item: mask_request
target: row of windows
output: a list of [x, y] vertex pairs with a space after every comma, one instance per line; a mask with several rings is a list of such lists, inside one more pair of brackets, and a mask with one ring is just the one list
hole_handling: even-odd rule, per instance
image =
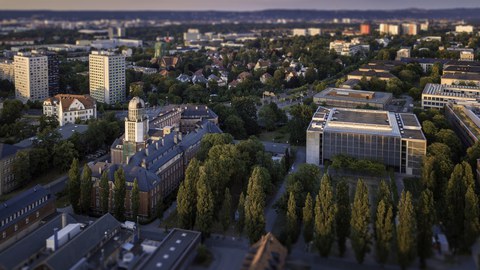
[[[48, 196], [45, 196], [40, 199], [34, 202], [20, 210], [16, 212], [10, 216], [1, 221], [1, 227], [21, 216], [31, 210], [43, 204], [48, 200]], [[37, 218], [38, 216], [38, 211], [37, 213]]]

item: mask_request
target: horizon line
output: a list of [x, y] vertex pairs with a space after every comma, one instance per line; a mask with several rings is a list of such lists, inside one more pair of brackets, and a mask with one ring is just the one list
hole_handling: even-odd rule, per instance
[[433, 11], [461, 10], [468, 9], [480, 9], [480, 5], [477, 7], [465, 7], [443, 8], [418, 8], [414, 7], [394, 9], [336, 9], [306, 9], [284, 8], [253, 9], [251, 10], [240, 10], [218, 9], [205, 9], [193, 10], [171, 9], [166, 10], [146, 9], [116, 9], [80, 9], [76, 10], [62, 9], [7, 9], [0, 10], [0, 12], [8, 11], [23, 12], [43, 11], [50, 12], [124, 12], [128, 11], [133, 12], [228, 12], [239, 13], [254, 12], [277, 11], [302, 11], [319, 12], [326, 11], [330, 12], [349, 11], [401, 11], [410, 10]]

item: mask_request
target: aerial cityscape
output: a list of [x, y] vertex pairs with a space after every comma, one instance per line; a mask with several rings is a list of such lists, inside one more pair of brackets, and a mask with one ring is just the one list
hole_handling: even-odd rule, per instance
[[421, 1], [339, 0], [335, 1], [287, 0], [204, 1], [102, 0], [66, 1], [0, 0], [0, 270], [21, 269], [126, 269], [224, 270], [328, 269], [480, 269], [480, 0], [425, 0]]

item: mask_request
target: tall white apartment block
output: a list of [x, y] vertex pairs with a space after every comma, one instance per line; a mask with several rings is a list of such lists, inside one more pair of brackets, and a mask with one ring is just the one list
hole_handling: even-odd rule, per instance
[[29, 53], [18, 53], [14, 58], [15, 88], [15, 95], [17, 99], [25, 103], [29, 100], [34, 101], [42, 101], [48, 97], [49, 84], [48, 83], [48, 57], [40, 55], [33, 55]]
[[460, 33], [473, 33], [474, 29], [475, 28], [471, 25], [457, 25], [455, 29], [455, 32]]
[[100, 51], [102, 52], [94, 51], [89, 55], [89, 77], [90, 95], [98, 102], [109, 104], [113, 104], [125, 101], [126, 96], [125, 59], [123, 55], [116, 54], [112, 52]]

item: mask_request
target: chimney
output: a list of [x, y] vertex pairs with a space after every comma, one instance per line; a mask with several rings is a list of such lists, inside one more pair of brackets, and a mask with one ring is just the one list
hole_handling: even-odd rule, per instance
[[66, 227], [67, 225], [67, 215], [66, 213], [62, 213], [62, 229]]
[[142, 160], [141, 166], [146, 169], [147, 169], [146, 160], [145, 158], [143, 159]]
[[159, 145], [158, 140], [155, 144], [156, 150], [160, 149], [159, 148]]
[[146, 157], [147, 156], [149, 156], [149, 150], [148, 145], [145, 150]]
[[164, 146], [164, 139], [162, 137], [161, 142], [161, 146]]
[[174, 143], [177, 144], [178, 144], [178, 136], [177, 132], [174, 136]]
[[126, 159], [126, 164], [129, 164], [130, 156], [127, 156]]
[[102, 168], [103, 167], [99, 166], [98, 171], [101, 176], [102, 173]]
[[182, 132], [179, 132], [178, 135], [178, 140], [181, 141], [182, 141], [183, 137], [183, 136]]

